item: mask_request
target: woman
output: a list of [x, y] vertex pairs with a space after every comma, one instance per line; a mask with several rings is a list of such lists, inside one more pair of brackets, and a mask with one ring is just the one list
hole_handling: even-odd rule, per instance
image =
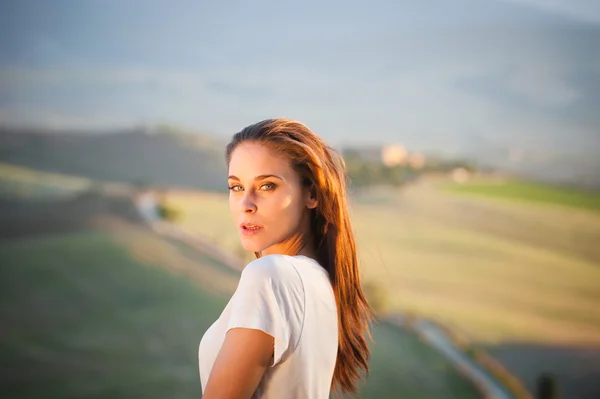
[[346, 204], [346, 176], [343, 161], [317, 136], [301, 123], [285, 119], [269, 119], [247, 127], [235, 135], [226, 150], [229, 173], [229, 203], [244, 249], [255, 253], [257, 258], [244, 267], [238, 287], [220, 317], [205, 333], [199, 347], [200, 378], [205, 399], [226, 398], [306, 398], [315, 399], [328, 398], [332, 388], [339, 393], [356, 393], [361, 371], [368, 372], [369, 349], [365, 336], [369, 331], [371, 311], [360, 285], [356, 249]]

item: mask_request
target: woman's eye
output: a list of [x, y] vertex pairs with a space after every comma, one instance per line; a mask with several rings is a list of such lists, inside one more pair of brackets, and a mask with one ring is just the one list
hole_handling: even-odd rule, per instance
[[272, 183], [266, 183], [262, 185], [261, 184], [261, 189], [265, 191], [270, 191], [274, 189], [275, 189], [276, 185]]
[[229, 186], [229, 190], [232, 191], [241, 191], [242, 189], [242, 187], [238, 185], [232, 185], [234, 186]]

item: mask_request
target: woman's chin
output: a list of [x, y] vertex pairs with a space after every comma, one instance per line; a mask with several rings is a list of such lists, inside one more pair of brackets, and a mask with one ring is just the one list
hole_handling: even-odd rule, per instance
[[244, 250], [251, 252], [261, 252], [264, 248], [260, 245], [256, 243], [249, 240], [246, 240], [242, 239], [242, 246]]

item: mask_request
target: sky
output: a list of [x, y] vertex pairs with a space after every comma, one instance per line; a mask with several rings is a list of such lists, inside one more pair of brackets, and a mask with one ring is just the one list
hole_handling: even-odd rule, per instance
[[413, 150], [451, 153], [510, 154], [516, 163], [526, 153], [529, 160], [566, 159], [582, 168], [600, 168], [600, 62], [600, 2], [596, 0], [544, 0], [312, 1], [187, 1], [121, 0], [51, 1], [5, 0], [0, 3], [0, 124], [77, 129], [117, 127], [167, 122], [226, 138], [255, 121], [278, 116], [301, 120], [330, 143], [376, 144], [401, 142]]

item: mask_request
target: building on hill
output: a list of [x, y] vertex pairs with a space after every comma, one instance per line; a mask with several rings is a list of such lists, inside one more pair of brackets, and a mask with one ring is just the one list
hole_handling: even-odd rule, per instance
[[343, 150], [343, 157], [358, 158], [366, 162], [383, 164], [388, 167], [403, 166], [408, 166], [415, 170], [422, 169], [426, 163], [426, 159], [424, 155], [419, 153], [409, 151], [404, 145], [396, 143], [380, 146], [372, 146], [347, 148]]
[[396, 144], [388, 145], [381, 148], [381, 161], [385, 166], [391, 167], [405, 164], [408, 160], [408, 156], [409, 154], [406, 148], [402, 145]]

